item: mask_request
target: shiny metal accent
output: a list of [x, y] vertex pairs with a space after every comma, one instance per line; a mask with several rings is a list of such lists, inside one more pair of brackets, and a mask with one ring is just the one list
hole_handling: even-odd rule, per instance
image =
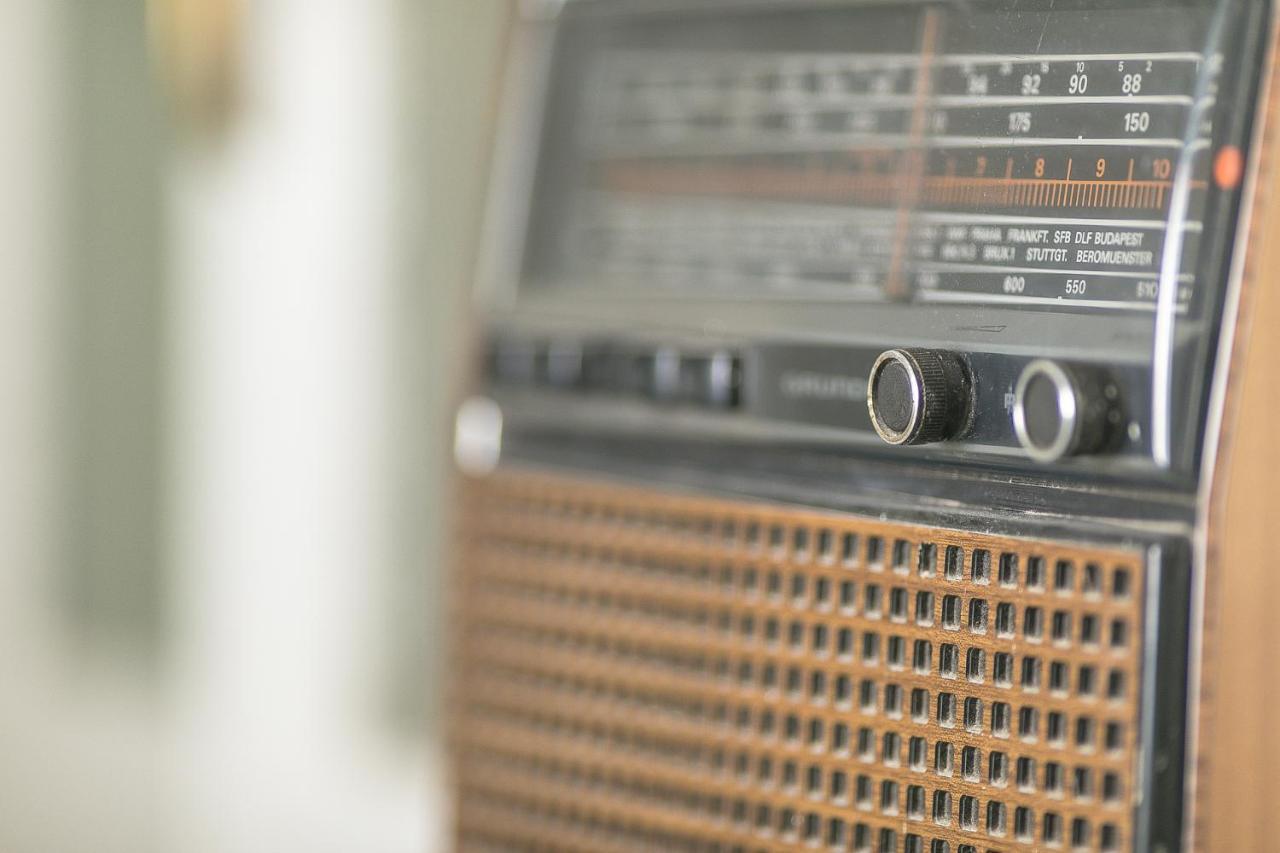
[[708, 389], [706, 402], [717, 407], [728, 407], [734, 405], [738, 394], [739, 372], [736, 359], [732, 353], [725, 351], [717, 351], [711, 357], [708, 369]]
[[[867, 385], [867, 403], [873, 427], [879, 436], [887, 443], [894, 445], [913, 444], [912, 438], [919, 432], [923, 394], [922, 380], [912, 361], [903, 350], [889, 350], [882, 354], [875, 362], [869, 375]], [[899, 364], [904, 368], [910, 381], [911, 407], [907, 427], [899, 432], [886, 424], [876, 403], [874, 391], [877, 380], [890, 364]]]
[[[1082, 406], [1076, 381], [1062, 366], [1052, 360], [1040, 359], [1029, 364], [1021, 374], [1015, 388], [1015, 398], [1013, 417], [1015, 433], [1026, 452], [1034, 461], [1045, 463], [1053, 462], [1073, 454], [1077, 448], [1081, 430], [1081, 412]], [[1041, 446], [1034, 441], [1029, 429], [1026, 396], [1030, 384], [1038, 377], [1048, 378], [1053, 383], [1057, 391], [1056, 397], [1061, 424], [1057, 436], [1049, 446]]]
[[459, 470], [470, 476], [485, 476], [495, 470], [501, 458], [503, 438], [503, 413], [497, 403], [487, 397], [472, 397], [463, 402], [459, 408], [455, 418], [454, 458]]

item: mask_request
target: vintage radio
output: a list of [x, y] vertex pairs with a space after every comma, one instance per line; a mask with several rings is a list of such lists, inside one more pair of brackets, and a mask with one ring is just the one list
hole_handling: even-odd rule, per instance
[[453, 697], [458, 846], [464, 850], [719, 851], [837, 850], [916, 853], [1040, 850], [1277, 850], [1274, 621], [1277, 446], [1277, 208], [1272, 78], [1276, 25], [1271, 5], [1253, 0], [917, 2], [573, 0], [527, 6], [513, 38], [510, 94], [479, 291], [484, 340], [474, 389], [458, 413], [460, 484]]

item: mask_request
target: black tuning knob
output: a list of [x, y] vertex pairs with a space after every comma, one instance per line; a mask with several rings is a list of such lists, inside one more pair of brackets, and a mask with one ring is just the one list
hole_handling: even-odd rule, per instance
[[873, 366], [868, 380], [867, 397], [872, 424], [882, 440], [895, 445], [919, 445], [947, 440], [961, 435], [967, 428], [972, 416], [972, 381], [963, 359], [953, 353], [940, 350], [907, 348], [889, 350], [879, 356]]
[[1038, 360], [1027, 365], [1016, 384], [1013, 417], [1015, 431], [1022, 446], [1032, 459], [1041, 462], [1052, 462], [1069, 456], [1102, 452], [1111, 447], [1120, 434], [1124, 418], [1118, 386], [1106, 371], [1095, 368], [1063, 365], [1049, 360]]

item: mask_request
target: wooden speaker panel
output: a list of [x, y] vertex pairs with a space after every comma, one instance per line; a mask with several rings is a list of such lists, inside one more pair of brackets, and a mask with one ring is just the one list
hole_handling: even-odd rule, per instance
[[1142, 552], [986, 535], [789, 506], [664, 491], [549, 473], [509, 470], [464, 484], [456, 624], [454, 720], [460, 850], [634, 851], [639, 850], [750, 851], [821, 849], [926, 853], [1056, 849], [1125, 850], [1133, 846], [1145, 568]]

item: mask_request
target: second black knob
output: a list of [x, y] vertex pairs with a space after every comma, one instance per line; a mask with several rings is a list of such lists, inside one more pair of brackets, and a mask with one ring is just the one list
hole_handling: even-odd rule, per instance
[[867, 393], [868, 408], [873, 426], [882, 440], [895, 445], [917, 445], [943, 441], [960, 436], [967, 429], [972, 417], [973, 384], [964, 360], [950, 351], [918, 348], [889, 349], [878, 357], [869, 375]]

